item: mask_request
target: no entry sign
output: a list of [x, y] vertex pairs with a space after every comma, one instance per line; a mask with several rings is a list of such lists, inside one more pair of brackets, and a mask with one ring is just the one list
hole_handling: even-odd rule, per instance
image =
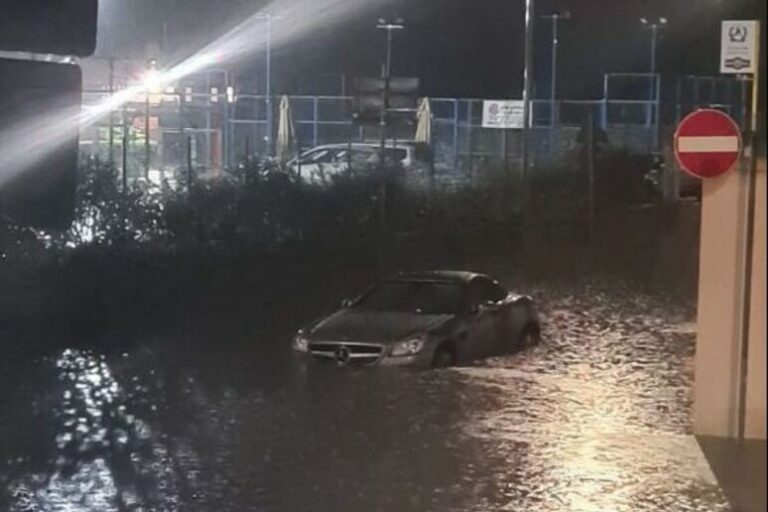
[[740, 129], [732, 118], [720, 111], [712, 109], [701, 109], [687, 116], [679, 125], [675, 134], [675, 154], [680, 167], [691, 175], [700, 178], [713, 178], [728, 172], [737, 161], [741, 152], [742, 144]]

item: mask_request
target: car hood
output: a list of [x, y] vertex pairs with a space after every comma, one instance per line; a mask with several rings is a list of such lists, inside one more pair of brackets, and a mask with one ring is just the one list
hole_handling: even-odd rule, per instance
[[370, 311], [356, 311], [352, 309], [347, 309], [338, 312], [319, 322], [310, 332], [310, 339], [318, 341], [341, 341], [369, 343], [384, 343], [400, 340], [408, 336], [418, 334], [435, 328], [452, 319], [454, 315], [430, 315], [394, 312]]

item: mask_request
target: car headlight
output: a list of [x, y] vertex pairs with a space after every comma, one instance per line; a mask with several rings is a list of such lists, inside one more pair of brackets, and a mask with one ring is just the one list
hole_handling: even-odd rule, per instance
[[422, 351], [425, 345], [425, 341], [424, 338], [415, 338], [397, 342], [392, 345], [390, 355], [395, 357], [416, 355]]
[[309, 349], [309, 341], [303, 333], [299, 332], [294, 338], [293, 343], [293, 348], [296, 352], [303, 353], [307, 353]]

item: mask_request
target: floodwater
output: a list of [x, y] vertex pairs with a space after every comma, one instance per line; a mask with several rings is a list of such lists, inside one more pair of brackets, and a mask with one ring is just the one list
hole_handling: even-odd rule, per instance
[[665, 294], [640, 292], [628, 284], [611, 281], [585, 281], [577, 284], [537, 283], [527, 289], [541, 304], [546, 322], [543, 345], [518, 354], [486, 360], [464, 367], [432, 372], [375, 369], [305, 368], [286, 349], [291, 321], [265, 325], [256, 321], [186, 330], [176, 336], [134, 340], [117, 349], [63, 347], [37, 359], [4, 364], [0, 378], [0, 509], [12, 511], [99, 511], [449, 512], [496, 511], [557, 512], [730, 511], [690, 431], [693, 341], [691, 304]]

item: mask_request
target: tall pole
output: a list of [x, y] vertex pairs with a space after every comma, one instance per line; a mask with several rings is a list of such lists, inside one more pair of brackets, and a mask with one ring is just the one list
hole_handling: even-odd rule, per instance
[[552, 24], [551, 64], [550, 105], [550, 115], [551, 149], [553, 149], [556, 140], [555, 133], [555, 129], [558, 123], [557, 96], [557, 83], [558, 75], [557, 71], [559, 51], [559, 21], [570, 19], [570, 12], [566, 12], [562, 13], [556, 13], [542, 16], [542, 18], [551, 20]]
[[382, 97], [382, 103], [380, 115], [380, 167], [379, 214], [379, 265], [383, 269], [385, 262], [385, 255], [388, 223], [388, 178], [386, 168], [386, 146], [392, 67], [392, 56], [393, 36], [394, 30], [402, 30], [406, 27], [401, 19], [391, 22], [380, 19], [376, 28], [385, 30], [387, 34], [385, 60], [382, 66], [382, 80], [383, 84]]
[[[109, 118], [109, 165], [113, 168], [115, 163], [114, 154], [114, 145], [115, 115], [115, 110], [111, 108]], [[114, 57], [109, 57], [109, 90], [110, 96], [114, 95], [115, 61]]]
[[389, 103], [391, 79], [391, 67], [393, 34], [391, 29], [387, 29], [387, 39], [385, 63], [382, 70], [383, 87], [382, 96], [382, 104], [380, 116], [380, 163], [385, 166], [385, 156], [387, 132], [387, 112], [389, 108]]
[[654, 119], [655, 103], [655, 98], [656, 94], [655, 90], [656, 82], [656, 58], [658, 31], [658, 26], [654, 23], [651, 27], [652, 36], [651, 39], [650, 81], [649, 93], [648, 114], [652, 132], [651, 151], [655, 152], [657, 148], [657, 133], [658, 119]]
[[273, 123], [272, 100], [272, 28], [273, 16], [267, 13], [266, 18], [267, 29], [266, 42], [266, 102], [267, 136], [266, 140], [267, 144], [267, 153], [270, 157], [272, 153]]
[[145, 96], [145, 178], [149, 180], [149, 175], [151, 163], [151, 153], [150, 132], [151, 128], [150, 117], [150, 111], [151, 107], [150, 102], [150, 91], [147, 89]]
[[558, 27], [559, 15], [552, 15], [552, 50], [551, 73], [550, 110], [552, 132], [554, 135], [554, 129], [557, 117], [555, 108], [556, 104], [557, 84], [557, 64], [559, 40], [558, 39]]
[[128, 187], [127, 183], [129, 147], [130, 140], [129, 135], [129, 128], [127, 118], [126, 107], [123, 105], [122, 114], [123, 127], [122, 142], [122, 189], [123, 193], [127, 193]]
[[533, 61], [533, 32], [534, 0], [526, 0], [525, 11], [525, 33], [524, 56], [523, 117], [522, 144], [521, 157], [521, 170], [523, 214], [526, 220], [529, 215], [528, 167], [529, 157], [529, 129], [531, 113], [531, 104]]
[[659, 125], [658, 92], [657, 66], [657, 50], [659, 33], [661, 29], [666, 27], [667, 23], [667, 18], [661, 17], [654, 21], [650, 21], [646, 18], [641, 18], [641, 24], [651, 31], [651, 45], [649, 87], [649, 96], [647, 106], [647, 116], [648, 126], [651, 131], [651, 138], [649, 148], [652, 153], [658, 151]]

